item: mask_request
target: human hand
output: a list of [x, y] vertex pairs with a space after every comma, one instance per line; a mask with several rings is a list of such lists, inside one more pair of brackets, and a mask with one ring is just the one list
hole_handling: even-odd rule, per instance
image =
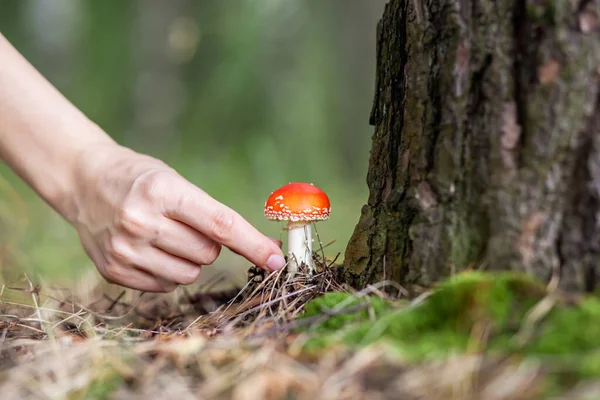
[[278, 243], [260, 233], [235, 211], [220, 203], [182, 177], [173, 169], [161, 161], [114, 144], [86, 150], [78, 159], [76, 173], [76, 192], [74, 198], [76, 214], [71, 220], [87, 253], [96, 265], [101, 275], [109, 282], [144, 291], [161, 292], [173, 291], [179, 284], [191, 284], [198, 278], [202, 265], [212, 264], [220, 254], [221, 246], [225, 246], [257, 265], [268, 270], [280, 269], [285, 263]]
[[190, 284], [198, 278], [201, 265], [211, 264], [217, 257], [223, 244], [255, 264], [266, 269], [282, 268], [284, 260], [277, 244], [261, 234], [238, 214], [213, 199], [159, 160], [136, 153], [119, 145], [55, 89], [0, 33], [0, 157], [53, 208], [75, 226], [84, 247], [104, 277], [110, 282], [145, 291], [171, 291], [179, 284]]

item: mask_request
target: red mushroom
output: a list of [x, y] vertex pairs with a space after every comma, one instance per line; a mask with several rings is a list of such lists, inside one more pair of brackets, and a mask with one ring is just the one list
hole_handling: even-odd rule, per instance
[[288, 270], [292, 273], [296, 273], [300, 265], [305, 264], [312, 273], [312, 240], [311, 225], [313, 221], [325, 220], [329, 218], [331, 208], [329, 199], [325, 192], [312, 184], [299, 182], [294, 182], [283, 186], [272, 193], [265, 203], [264, 215], [268, 220], [288, 221]]

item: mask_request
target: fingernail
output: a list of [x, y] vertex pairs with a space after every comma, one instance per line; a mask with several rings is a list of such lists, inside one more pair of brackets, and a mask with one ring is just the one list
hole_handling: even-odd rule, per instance
[[274, 254], [268, 258], [266, 265], [267, 269], [273, 271], [281, 269], [285, 264], [285, 260], [282, 256]]

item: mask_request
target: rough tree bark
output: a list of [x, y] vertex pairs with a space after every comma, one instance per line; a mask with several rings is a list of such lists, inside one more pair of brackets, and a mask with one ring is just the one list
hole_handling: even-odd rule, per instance
[[348, 280], [356, 286], [383, 279], [427, 285], [464, 268], [523, 270], [547, 281], [557, 271], [563, 287], [570, 290], [591, 291], [600, 280], [600, 0], [390, 0], [377, 29], [377, 72], [376, 89], [370, 123], [375, 126], [367, 182], [371, 193], [345, 253], [344, 271]]

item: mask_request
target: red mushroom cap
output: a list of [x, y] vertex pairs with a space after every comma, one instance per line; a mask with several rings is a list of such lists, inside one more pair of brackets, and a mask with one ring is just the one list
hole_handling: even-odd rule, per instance
[[267, 200], [265, 204], [264, 214], [267, 219], [274, 220], [308, 221], [325, 220], [329, 218], [331, 208], [329, 199], [325, 192], [312, 184], [299, 182], [294, 182], [283, 186], [272, 193]]

